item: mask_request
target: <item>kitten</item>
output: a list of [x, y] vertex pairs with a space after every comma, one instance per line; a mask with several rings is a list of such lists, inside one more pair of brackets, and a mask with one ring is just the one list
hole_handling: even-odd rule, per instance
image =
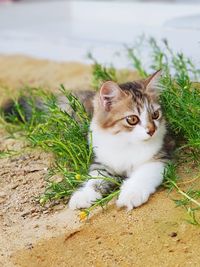
[[159, 101], [159, 92], [160, 94], [159, 81], [161, 70], [144, 80], [119, 85], [113, 81], [108, 81], [103, 84], [100, 90], [95, 96], [93, 102], [93, 115], [90, 127], [92, 134], [92, 144], [95, 157], [94, 162], [91, 166], [89, 174], [96, 179], [90, 179], [72, 195], [68, 205], [70, 209], [89, 208], [97, 199], [101, 199], [110, 189], [110, 183], [102, 179], [102, 175], [117, 177], [123, 177], [123, 182], [120, 189], [120, 193], [116, 203], [118, 207], [125, 207], [129, 210], [139, 206], [148, 201], [150, 195], [154, 193], [163, 180], [163, 175], [165, 166], [169, 158], [167, 151], [166, 130], [166, 123], [164, 119]]
[[[69, 202], [69, 209], [89, 208], [97, 199], [101, 198], [106, 194], [113, 189], [114, 183], [109, 182], [102, 178], [102, 176], [113, 177], [116, 179], [122, 178], [123, 182], [120, 189], [120, 193], [117, 202], [117, 207], [125, 207], [130, 210], [141, 205], [146, 202], [163, 180], [163, 174], [165, 166], [170, 158], [170, 154], [175, 144], [168, 138], [165, 119], [164, 119], [159, 101], [160, 90], [159, 79], [162, 71], [158, 71], [146, 79], [119, 85], [117, 83], [110, 81], [105, 82], [97, 93], [90, 91], [86, 91], [72, 92], [82, 102], [86, 110], [92, 117], [90, 128], [92, 135], [92, 140], [93, 150], [95, 158], [89, 172], [91, 178], [73, 194]], [[26, 121], [30, 119], [32, 115], [32, 107], [29, 103], [27, 95], [19, 98], [18, 103], [24, 108]], [[66, 97], [62, 95], [57, 97], [58, 104], [62, 110], [69, 112], [72, 116], [76, 116], [67, 101]], [[5, 115], [15, 115], [21, 118], [16, 110], [13, 101], [9, 101], [4, 105], [3, 110]], [[44, 110], [45, 106], [41, 99], [37, 99], [36, 104], [37, 108]]]

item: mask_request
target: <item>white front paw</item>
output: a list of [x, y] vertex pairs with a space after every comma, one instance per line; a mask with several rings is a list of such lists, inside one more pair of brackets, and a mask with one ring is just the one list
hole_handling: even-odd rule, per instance
[[120, 207], [127, 207], [128, 210], [130, 210], [141, 205], [146, 202], [149, 198], [150, 194], [154, 193], [155, 192], [155, 188], [148, 188], [135, 186], [133, 189], [131, 186], [131, 188], [127, 186], [123, 188], [123, 185], [119, 196], [119, 197], [117, 201], [117, 206]]
[[95, 188], [89, 187], [83, 187], [74, 193], [71, 198], [68, 205], [70, 209], [75, 210], [75, 209], [88, 208], [93, 204], [93, 202], [97, 200], [98, 199], [102, 198], [102, 195], [98, 192], [93, 189]]

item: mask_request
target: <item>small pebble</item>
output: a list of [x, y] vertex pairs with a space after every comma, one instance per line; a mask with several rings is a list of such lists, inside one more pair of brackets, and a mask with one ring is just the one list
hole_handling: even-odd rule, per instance
[[177, 233], [176, 232], [172, 232], [170, 235], [170, 237], [176, 237], [177, 235]]
[[24, 217], [25, 217], [30, 214], [30, 211], [25, 211], [27, 212], [22, 213], [21, 216]]
[[50, 212], [48, 210], [44, 210], [43, 213], [46, 214]]
[[0, 204], [2, 204], [6, 201], [5, 197], [4, 199], [0, 199]]
[[5, 198], [6, 197], [6, 193], [4, 192], [0, 192], [0, 198]]
[[11, 186], [11, 189], [16, 189], [19, 185], [20, 184], [15, 184]]

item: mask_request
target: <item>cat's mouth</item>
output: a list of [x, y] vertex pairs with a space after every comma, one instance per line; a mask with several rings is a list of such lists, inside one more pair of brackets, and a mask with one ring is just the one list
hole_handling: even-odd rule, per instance
[[151, 137], [143, 139], [144, 142], [146, 142], [150, 140], [152, 138]]
[[152, 135], [148, 135], [142, 139], [144, 140], [142, 141], [146, 142], [150, 140], [155, 137], [155, 133]]

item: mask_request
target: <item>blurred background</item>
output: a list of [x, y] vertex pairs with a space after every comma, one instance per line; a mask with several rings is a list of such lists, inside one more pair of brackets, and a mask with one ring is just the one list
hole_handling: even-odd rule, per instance
[[152, 36], [159, 40], [166, 37], [174, 50], [183, 52], [194, 60], [197, 65], [200, 65], [199, 53], [200, 43], [200, 0], [170, 0], [162, 1], [156, 0], [152, 1], [146, 0], [126, 0], [122, 1], [112, 0], [103, 1], [97, 0], [90, 1], [50, 0], [0, 0], [0, 54], [19, 54], [32, 56], [37, 58], [50, 59], [61, 61], [77, 61], [85, 63], [89, 63], [87, 53], [92, 52], [95, 57], [101, 62], [112, 62], [118, 67], [128, 67], [126, 57], [116, 57], [116, 52], [122, 52], [125, 45], [133, 45], [141, 35]]

